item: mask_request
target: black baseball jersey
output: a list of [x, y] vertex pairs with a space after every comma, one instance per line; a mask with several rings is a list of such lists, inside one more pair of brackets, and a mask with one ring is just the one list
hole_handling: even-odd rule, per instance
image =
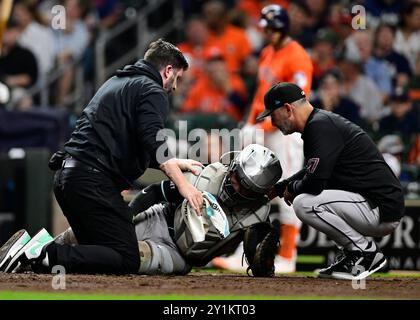
[[400, 219], [404, 213], [404, 194], [400, 183], [369, 136], [358, 126], [338, 115], [330, 112], [314, 108], [314, 109], [307, 121], [302, 137], [304, 141], [304, 152], [306, 164], [306, 172], [302, 179], [291, 182], [289, 186], [290, 191], [295, 194], [307, 193], [312, 194], [319, 194], [325, 189], [338, 189], [358, 193], [365, 197], [373, 209], [379, 207], [381, 221], [392, 221]]

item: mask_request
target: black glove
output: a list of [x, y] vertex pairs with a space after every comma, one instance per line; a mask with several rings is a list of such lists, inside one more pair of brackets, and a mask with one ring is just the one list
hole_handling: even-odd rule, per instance
[[290, 182], [288, 179], [285, 179], [275, 184], [276, 194], [277, 192], [278, 197], [282, 198], [285, 190], [286, 190], [286, 188]]
[[279, 241], [279, 228], [268, 223], [259, 223], [248, 228], [244, 235], [244, 251], [248, 265], [247, 274], [251, 269], [253, 277], [270, 277], [274, 276], [274, 261], [275, 255], [278, 249]]

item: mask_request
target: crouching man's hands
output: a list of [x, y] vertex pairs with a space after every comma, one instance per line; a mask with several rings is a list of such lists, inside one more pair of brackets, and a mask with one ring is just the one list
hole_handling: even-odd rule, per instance
[[292, 193], [290, 192], [289, 187], [286, 187], [285, 191], [284, 192], [284, 200], [288, 206], [291, 206], [293, 203], [294, 199], [296, 196]]

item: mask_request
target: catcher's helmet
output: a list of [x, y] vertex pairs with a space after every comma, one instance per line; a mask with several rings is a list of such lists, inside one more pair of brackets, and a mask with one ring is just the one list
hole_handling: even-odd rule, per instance
[[[229, 166], [228, 171], [219, 191], [219, 197], [225, 205], [232, 206], [263, 197], [268, 190], [273, 187], [276, 182], [282, 177], [282, 168], [279, 160], [275, 154], [269, 149], [263, 146], [256, 144], [250, 144], [241, 151], [231, 162]], [[232, 183], [232, 175], [234, 175], [243, 188], [243, 192], [235, 189]]]
[[289, 16], [286, 10], [280, 6], [275, 4], [271, 4], [264, 7], [261, 12], [261, 17], [259, 23], [260, 27], [265, 28], [270, 28], [281, 31], [283, 33], [287, 33], [289, 26]]

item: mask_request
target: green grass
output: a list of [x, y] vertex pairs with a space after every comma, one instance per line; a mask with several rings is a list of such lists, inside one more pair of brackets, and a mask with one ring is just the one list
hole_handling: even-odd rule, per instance
[[324, 264], [326, 259], [324, 256], [320, 255], [301, 255], [297, 256], [297, 263], [300, 264]]
[[396, 272], [382, 273], [375, 273], [371, 275], [370, 274], [370, 278], [415, 278], [420, 278], [420, 272], [417, 272], [413, 271], [414, 272], [406, 271], [394, 271]]
[[89, 294], [50, 293], [24, 292], [0, 291], [0, 300], [361, 300], [375, 300], [379, 298], [375, 297], [359, 297], [337, 296], [255, 296], [250, 296], [208, 295], [202, 295], [198, 296], [194, 295], [178, 295], [174, 294], [166, 295], [123, 295]]

